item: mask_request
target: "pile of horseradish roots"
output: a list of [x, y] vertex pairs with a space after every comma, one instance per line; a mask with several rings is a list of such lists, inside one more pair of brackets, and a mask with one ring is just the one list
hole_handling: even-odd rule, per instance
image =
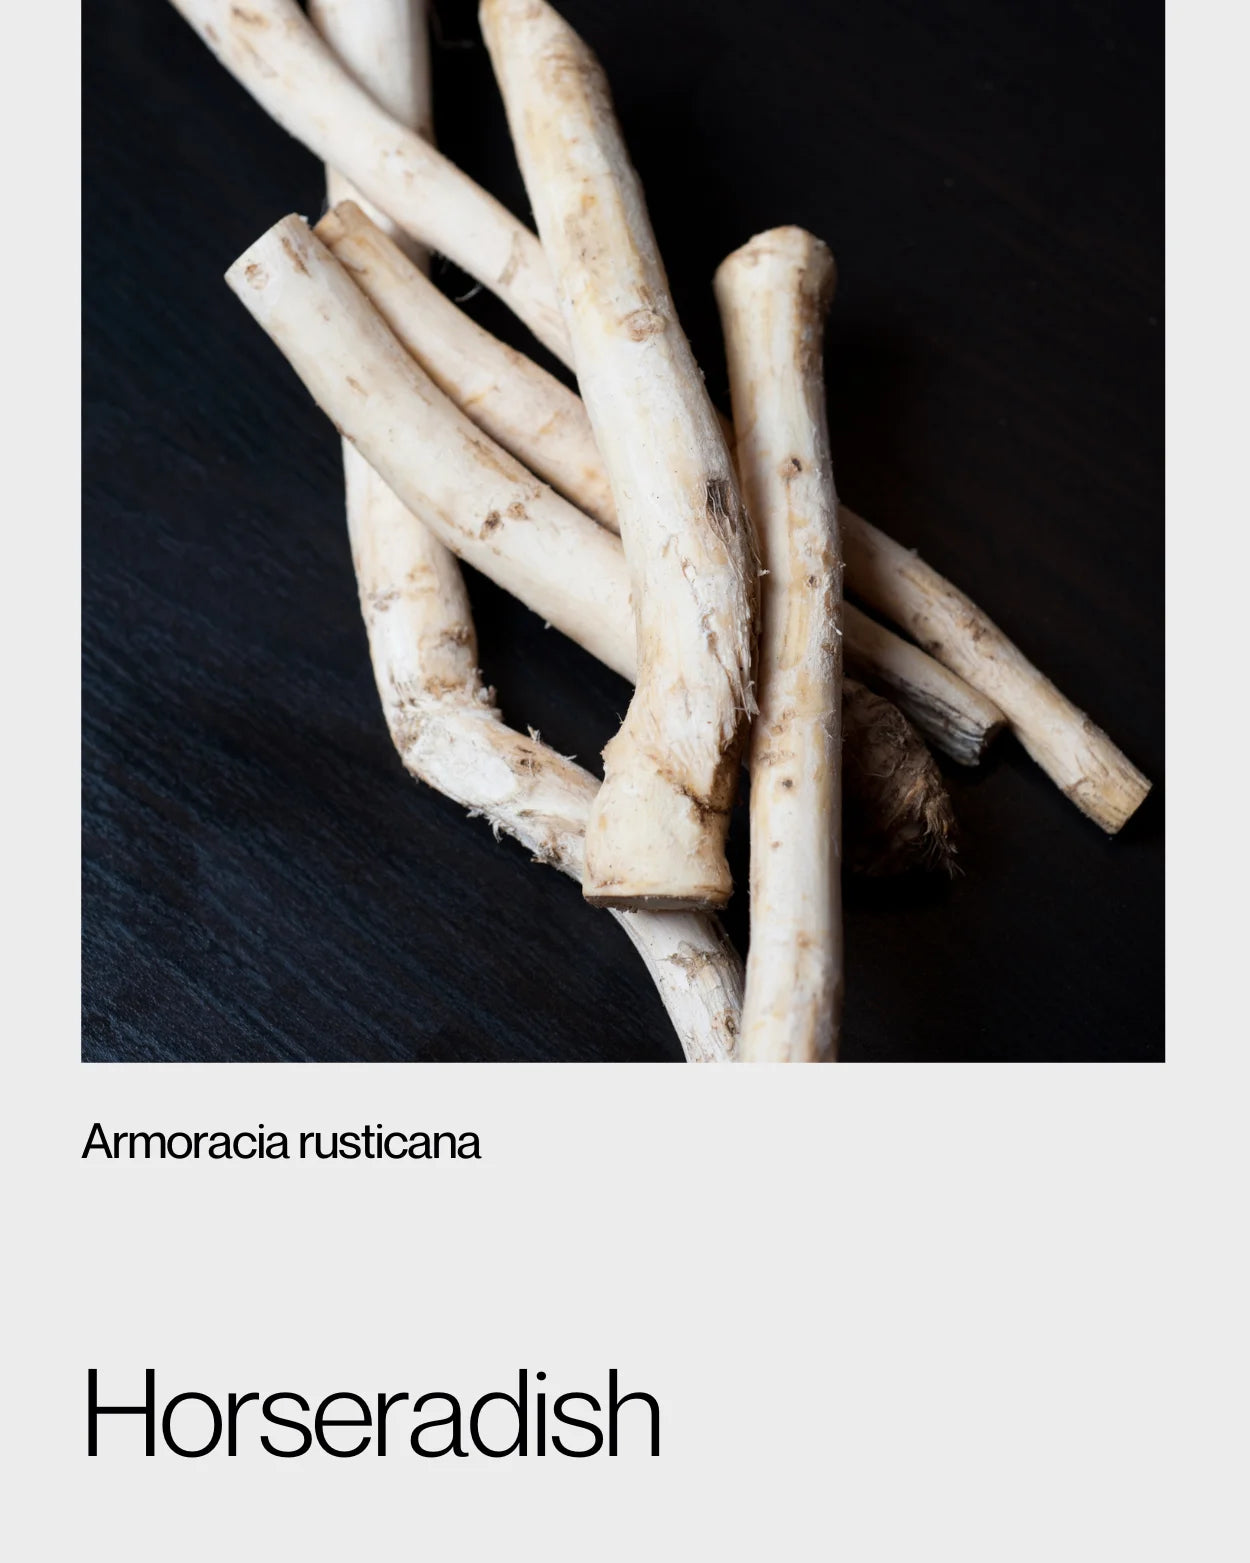
[[[841, 873], [950, 862], [950, 803], [925, 741], [970, 764], [1005, 724], [1080, 810], [1114, 834], [1141, 803], [1150, 784], [964, 595], [909, 551], [836, 501], [825, 418], [821, 341], [836, 270], [825, 243], [795, 226], [758, 234], [724, 260], [714, 278], [729, 370], [733, 424], [714, 408], [676, 315], [659, 253], [598, 60], [545, 0], [483, 0], [481, 21], [539, 236], [436, 151], [430, 134], [427, 20], [423, 0], [255, 0], [172, 0], [214, 53], [276, 120], [328, 165], [329, 211], [315, 226], [284, 216], [231, 266], [226, 280], [343, 435], [351, 546], [379, 694], [396, 747], [408, 770], [581, 882], [587, 902], [611, 909], [638, 948], [691, 1061], [815, 1061], [837, 1056], [843, 988]], [[624, 722], [603, 752], [603, 780], [504, 723], [478, 670], [475, 635], [457, 559], [471, 564], [636, 685]], [[471, 321], [425, 275], [428, 253], [442, 253], [501, 299], [575, 376], [582, 396]], [[744, 761], [750, 772], [750, 945], [745, 974], [715, 915], [732, 893], [724, 843]]]

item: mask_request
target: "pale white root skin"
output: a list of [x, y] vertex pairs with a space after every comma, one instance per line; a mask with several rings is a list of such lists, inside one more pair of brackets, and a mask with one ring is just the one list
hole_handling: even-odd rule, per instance
[[[428, 8], [426, 0], [308, 0], [308, 17], [341, 64], [387, 113], [429, 143], [433, 141]], [[332, 196], [332, 200], [345, 199], [349, 196]]]
[[[433, 137], [427, 0], [309, 0], [308, 18], [354, 80], [403, 126], [429, 141]], [[376, 532], [384, 535], [406, 523], [407, 508], [346, 439], [342, 445], [349, 530], [354, 545]], [[366, 211], [374, 231], [380, 233], [413, 273], [420, 277], [428, 267], [429, 253], [380, 210], [367, 204], [354, 209]], [[468, 609], [456, 561], [432, 538], [428, 548], [431, 566], [467, 619]], [[332, 167], [326, 167], [328, 201], [365, 201], [348, 179]]]
[[[426, 0], [308, 0], [307, 16], [342, 65], [362, 88], [401, 125], [433, 144], [428, 8]], [[429, 250], [370, 202], [337, 168], [326, 166], [327, 203], [330, 207], [349, 202], [403, 254], [406, 265], [422, 278], [429, 268]]]
[[294, 0], [170, 0], [217, 57], [262, 106], [286, 130], [421, 243], [448, 256], [507, 303], [545, 345], [565, 359], [569, 354], [567, 335], [556, 302], [549, 267], [534, 234], [416, 133], [384, 110], [335, 57]]
[[713, 281], [724, 334], [735, 423], [739, 472], [758, 535], [764, 568], [757, 693], [759, 707], [750, 738], [750, 936], [740, 1055], [743, 1062], [820, 1062], [836, 1057], [844, 987], [841, 892], [841, 818], [842, 562], [821, 358], [824, 320], [835, 286], [834, 259], [825, 245], [800, 228], [786, 227], [758, 235], [720, 264]]
[[[613, 531], [619, 531], [612, 494], [582, 400], [534, 362], [485, 331], [419, 273], [359, 208], [347, 203], [328, 213], [313, 230], [349, 271], [404, 346], [448, 396], [499, 443], [574, 504]], [[848, 604], [844, 605], [844, 642], [848, 666], [887, 691], [936, 745], [962, 763], [976, 763], [1005, 720], [992, 703], [922, 651]]]
[[905, 628], [924, 649], [989, 697], [1002, 711], [1021, 744], [1072, 801], [1110, 835], [1119, 831], [1143, 801], [1151, 785], [1097, 726], [1036, 669], [986, 615], [935, 570], [860, 517], [845, 518], [844, 539], [848, 568], [856, 592], [871, 606]]
[[335, 207], [313, 228], [316, 235], [342, 263], [400, 341], [436, 383], [474, 422], [557, 490], [597, 520], [609, 515], [616, 530], [611, 493], [581, 400], [551, 374], [480, 327], [420, 272], [358, 206], [348, 201]]
[[[581, 880], [585, 826], [598, 785], [596, 778], [533, 737], [523, 736], [504, 725], [477, 670], [476, 642], [462, 579], [454, 559], [414, 517], [398, 506], [383, 518], [348, 495], [353, 557], [376, 682], [391, 735], [406, 768], [420, 780], [517, 839], [535, 858]], [[713, 915], [696, 913], [622, 911], [615, 914], [642, 957], [658, 989], [689, 1062], [728, 1062], [734, 1058], [742, 998], [742, 966]]]
[[610, 484], [630, 572], [637, 626], [638, 684], [621, 729], [604, 750], [605, 779], [588, 826], [584, 894], [599, 905], [723, 906], [732, 889], [724, 847], [746, 725], [754, 704], [752, 677], [758, 574], [752, 534], [722, 429], [674, 309], [637, 176], [630, 164], [600, 65], [582, 41], [543, 0], [485, 0], [479, 13], [520, 164], [571, 341], [581, 393]]
[[[438, 539], [627, 679], [635, 674], [634, 625], [621, 540], [544, 487], [454, 407], [413, 362], [345, 271], [298, 217], [287, 217], [247, 251], [226, 274], [232, 289], [280, 348], [330, 417], [405, 501], [394, 512], [403, 518], [405, 504]], [[901, 765], [915, 770], [906, 752], [910, 743], [924, 748], [899, 713], [893, 712], [899, 732], [883, 735], [881, 722], [868, 716], [858, 729], [847, 723], [846, 742], [855, 750], [866, 793], [873, 786], [883, 795], [872, 799], [873, 860], [904, 867], [916, 859], [914, 841], [892, 840], [901, 833], [915, 837], [891, 778]], [[894, 710], [865, 691], [863, 705]], [[926, 790], [935, 797], [940, 789], [934, 777]]]

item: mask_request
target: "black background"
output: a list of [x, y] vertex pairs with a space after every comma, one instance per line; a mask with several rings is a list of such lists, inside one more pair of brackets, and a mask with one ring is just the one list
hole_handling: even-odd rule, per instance
[[[686, 328], [718, 401], [728, 397], [709, 278], [721, 257], [761, 228], [798, 222], [829, 240], [840, 266], [826, 359], [836, 471], [844, 499], [956, 579], [1156, 782], [1155, 793], [1116, 842], [1085, 821], [1009, 738], [977, 773], [945, 766], [962, 829], [961, 876], [847, 887], [847, 1059], [1153, 1059], [1162, 1058], [1162, 8], [1152, 4], [910, 0], [830, 5], [787, 0], [564, 0], [563, 10], [604, 59]], [[651, 983], [617, 925], [584, 906], [577, 887], [406, 777], [388, 740], [370, 674], [344, 529], [336, 434], [220, 279], [230, 261], [284, 212], [318, 213], [323, 181], [317, 162], [271, 123], [161, 0], [92, 0], [85, 24], [84, 1057], [95, 1060], [667, 1060], [681, 1057]], [[627, 703], [627, 686], [480, 578], [470, 577], [484, 668], [508, 720], [593, 765]], [[520, 214], [529, 216], [472, 6], [440, 0], [434, 60], [436, 130], [443, 150]], [[730, 932], [746, 948], [746, 834], [737, 820]], [[501, 305], [481, 294], [467, 307], [515, 345], [535, 350]], [[458, 295], [470, 284], [445, 265], [438, 280]]]

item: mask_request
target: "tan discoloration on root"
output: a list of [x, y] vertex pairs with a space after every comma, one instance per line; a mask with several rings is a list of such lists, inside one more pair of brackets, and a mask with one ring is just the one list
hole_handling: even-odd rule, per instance
[[640, 342], [664, 331], [666, 323], [662, 315], [649, 308], [641, 308], [633, 311], [623, 319], [622, 324], [627, 335], [635, 342]]
[[301, 273], [307, 276], [307, 268], [296, 247], [288, 237], [284, 235], [281, 241], [283, 249], [287, 255], [295, 269]]
[[499, 277], [499, 288], [506, 288], [513, 281], [521, 262], [521, 257], [518, 245], [514, 242], [510, 249], [508, 259]]
[[510, 481], [523, 481], [525, 475], [517, 463], [498, 447], [486, 440], [467, 434], [466, 441], [478, 462], [492, 469], [501, 476]]

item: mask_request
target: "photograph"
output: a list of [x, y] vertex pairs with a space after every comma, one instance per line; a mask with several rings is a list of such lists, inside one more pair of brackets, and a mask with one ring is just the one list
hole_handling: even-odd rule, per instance
[[83, 10], [82, 1062], [103, 1063], [1163, 1062], [1164, 1056], [1164, 64], [1162, 7], [920, 0], [837, 7], [806, 0], [558, 0], [96, 0]]

